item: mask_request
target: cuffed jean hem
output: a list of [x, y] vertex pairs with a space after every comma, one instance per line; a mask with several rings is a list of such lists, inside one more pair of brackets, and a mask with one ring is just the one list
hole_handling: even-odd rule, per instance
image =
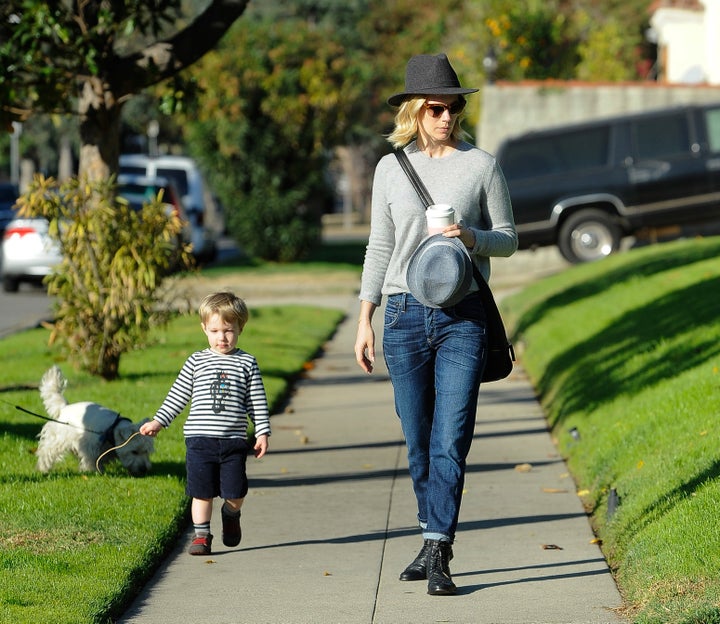
[[423, 540], [431, 540], [436, 541], [447, 542], [451, 543], [454, 541], [445, 535], [440, 533], [423, 532]]

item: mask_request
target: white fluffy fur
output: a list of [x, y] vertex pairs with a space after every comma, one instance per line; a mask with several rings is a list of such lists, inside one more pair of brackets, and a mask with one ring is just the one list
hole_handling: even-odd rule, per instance
[[[96, 462], [99, 456], [110, 448], [120, 445], [138, 430], [143, 421], [136, 423], [123, 419], [118, 422], [108, 440], [103, 441], [99, 433], [108, 430], [116, 420], [118, 413], [96, 403], [88, 402], [68, 403], [63, 394], [67, 382], [59, 368], [54, 366], [44, 374], [40, 386], [40, 393], [49, 416], [59, 423], [48, 422], [42, 427], [37, 453], [37, 468], [42, 472], [47, 472], [70, 451], [79, 458], [79, 470], [87, 472], [96, 470]], [[151, 464], [149, 456], [154, 450], [152, 438], [140, 435], [135, 437], [125, 446], [105, 456], [103, 462], [115, 456], [133, 476], [143, 476], [149, 471]]]

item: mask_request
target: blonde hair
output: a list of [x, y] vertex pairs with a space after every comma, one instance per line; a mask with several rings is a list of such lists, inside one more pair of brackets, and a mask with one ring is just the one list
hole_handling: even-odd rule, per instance
[[[403, 147], [412, 141], [418, 135], [418, 116], [427, 98], [426, 96], [416, 96], [405, 100], [401, 103], [395, 117], [395, 126], [393, 132], [386, 138], [395, 148], [399, 148]], [[467, 134], [462, 128], [460, 123], [463, 113], [461, 112], [456, 118], [449, 138], [453, 141], [457, 141], [467, 136]], [[458, 98], [465, 100], [461, 94]]]
[[249, 311], [244, 301], [230, 292], [219, 292], [205, 296], [199, 305], [199, 313], [202, 323], [206, 324], [212, 315], [217, 314], [224, 322], [237, 324], [241, 330], [248, 321], [249, 315]]

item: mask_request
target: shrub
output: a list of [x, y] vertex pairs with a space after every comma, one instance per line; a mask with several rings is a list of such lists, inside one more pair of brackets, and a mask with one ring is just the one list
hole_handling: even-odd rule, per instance
[[47, 218], [50, 225], [50, 235], [58, 241], [63, 255], [62, 263], [46, 279], [49, 294], [56, 298], [56, 317], [50, 340], [51, 345], [56, 343], [73, 364], [105, 379], [114, 379], [119, 375], [120, 355], [142, 344], [150, 327], [166, 322], [169, 310], [159, 303], [159, 287], [172, 268], [189, 268], [190, 259], [189, 250], [181, 242], [182, 221], [157, 197], [137, 213], [125, 201], [115, 197], [114, 181], [86, 182], [73, 178], [61, 184], [51, 178], [37, 176], [19, 202], [21, 215]]

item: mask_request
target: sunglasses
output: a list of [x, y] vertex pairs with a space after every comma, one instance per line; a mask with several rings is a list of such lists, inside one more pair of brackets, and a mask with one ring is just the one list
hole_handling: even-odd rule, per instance
[[433, 104], [424, 103], [424, 107], [429, 111], [430, 115], [434, 118], [438, 118], [447, 110], [453, 116], [458, 114], [463, 111], [466, 103], [464, 99], [459, 99], [449, 105], [439, 103]]

